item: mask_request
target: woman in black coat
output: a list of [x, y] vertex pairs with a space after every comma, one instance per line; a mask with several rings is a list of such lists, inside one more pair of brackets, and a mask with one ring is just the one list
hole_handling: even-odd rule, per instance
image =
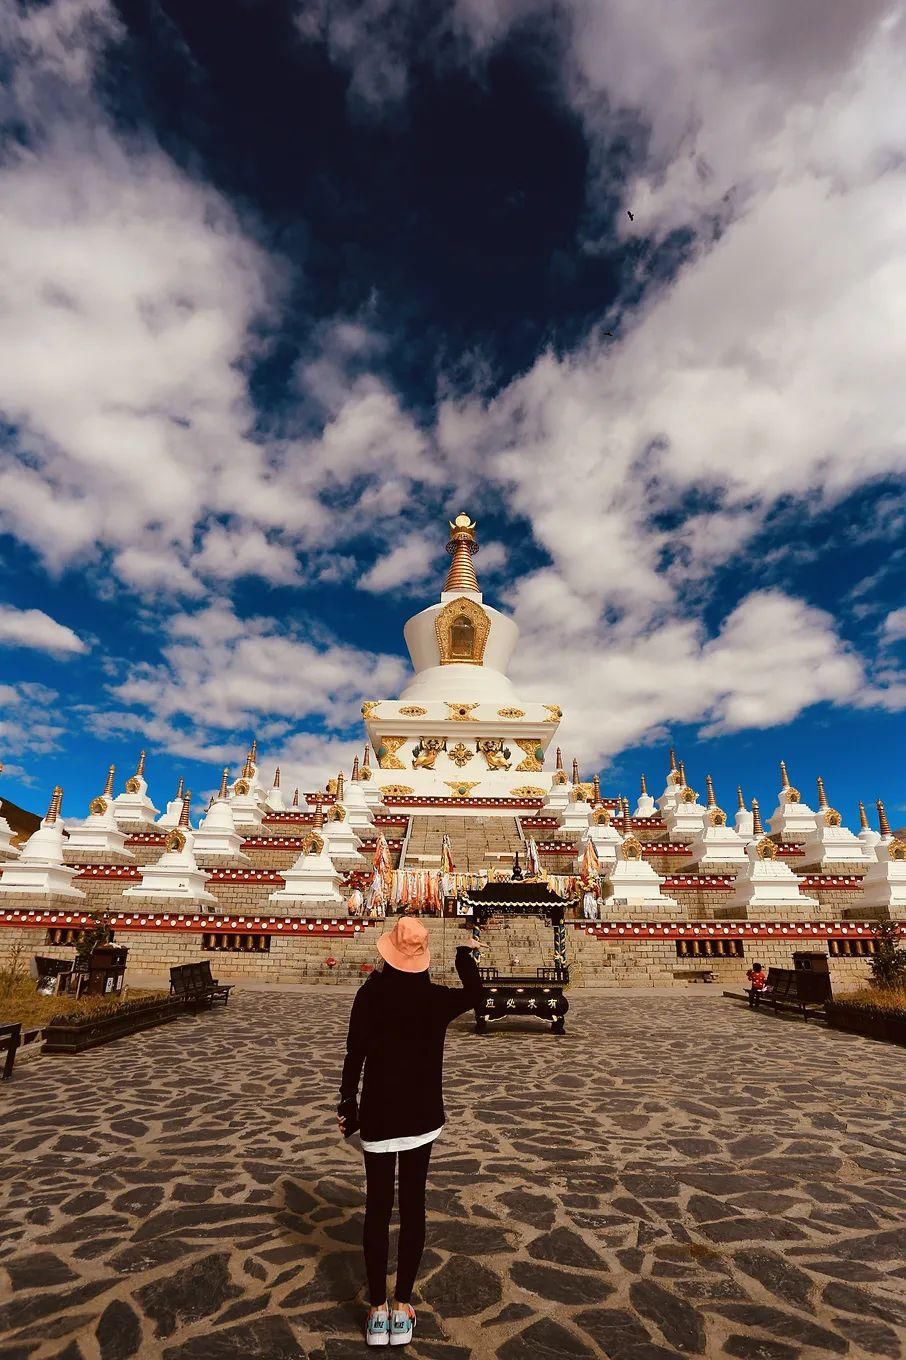
[[[415, 1317], [410, 1299], [425, 1240], [425, 1187], [432, 1144], [443, 1128], [443, 1050], [447, 1027], [454, 1018], [482, 1004], [482, 988], [477, 963], [478, 939], [456, 950], [456, 969], [463, 986], [456, 989], [431, 982], [427, 929], [418, 919], [404, 916], [376, 944], [384, 964], [359, 989], [352, 1008], [337, 1112], [339, 1128], [347, 1136], [360, 1131], [366, 1170], [366, 1203], [363, 1244], [371, 1308], [365, 1330], [368, 1345], [400, 1345], [411, 1340]], [[398, 1164], [400, 1226], [396, 1283], [392, 1310], [388, 1305], [386, 1290], [390, 1222], [397, 1160]], [[357, 1088], [364, 1069], [360, 1103]]]

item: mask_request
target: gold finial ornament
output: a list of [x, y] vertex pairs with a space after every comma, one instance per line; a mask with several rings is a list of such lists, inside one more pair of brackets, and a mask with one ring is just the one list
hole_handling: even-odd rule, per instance
[[760, 815], [760, 808], [757, 798], [751, 799], [751, 808], [753, 819], [753, 835], [758, 836], [763, 836], [763, 828]]
[[250, 766], [253, 767], [257, 765], [257, 738], [253, 736], [249, 752], [249, 756]]
[[890, 860], [897, 861], [906, 861], [906, 841], [895, 838], [891, 841], [888, 852]]
[[47, 813], [44, 819], [44, 825], [52, 825], [56, 823], [60, 814], [62, 805], [63, 791], [62, 786], [55, 786], [52, 793]]
[[370, 746], [367, 742], [364, 747], [363, 760], [360, 769], [360, 780], [365, 782], [372, 780], [372, 772], [370, 764]]
[[226, 800], [228, 796], [229, 767], [223, 767], [220, 787], [217, 796], [219, 800]]
[[323, 828], [324, 822], [322, 806], [322, 800], [319, 794], [316, 800], [315, 814], [313, 826], [318, 829]]
[[462, 591], [480, 592], [472, 559], [479, 549], [476, 537], [476, 525], [467, 514], [461, 513], [450, 524], [451, 536], [445, 548], [452, 558], [443, 589], [444, 593]]
[[360, 775], [359, 759], [357, 755], [354, 757], [351, 774], [351, 782], [359, 782]]
[[292, 799], [292, 807], [299, 807], [299, 788], [295, 787]]
[[113, 800], [113, 793], [114, 787], [115, 765], [109, 765], [105, 786], [101, 796], [105, 799]]
[[623, 840], [622, 849], [622, 855], [625, 860], [642, 860], [643, 850], [640, 842], [633, 834], [627, 834]]
[[581, 781], [577, 758], [574, 758], [572, 764], [572, 783], [577, 786]]
[[305, 855], [313, 854], [320, 855], [324, 848], [324, 839], [314, 831], [310, 831], [302, 838], [301, 845], [302, 853]]
[[738, 811], [746, 811], [746, 807], [741, 786], [737, 786]]
[[599, 774], [595, 773], [593, 780], [593, 796], [595, 807], [601, 802], [601, 791]]
[[712, 777], [708, 774], [706, 777], [706, 805], [710, 808], [714, 808], [718, 806], [714, 791], [713, 782]]
[[870, 829], [864, 802], [860, 800], [858, 804], [860, 820], [860, 830], [866, 830]]
[[640, 780], [640, 786], [641, 796], [647, 797], [648, 792], [647, 788], [646, 777], [643, 773]]
[[876, 804], [879, 822], [879, 830], [882, 837], [890, 837], [892, 834], [883, 800], [877, 799]]
[[345, 791], [345, 776], [341, 770], [338, 774], [336, 782], [336, 801], [338, 804], [342, 804]]
[[556, 757], [555, 766], [556, 770], [563, 770], [563, 766], [562, 751], [559, 745], [556, 749]]
[[181, 828], [188, 828], [190, 825], [190, 813], [191, 791], [187, 791], [184, 797], [178, 825]]
[[146, 752], [141, 750], [135, 774], [127, 780], [124, 787], [126, 792], [132, 794], [140, 792], [140, 782], [144, 776]]
[[276, 765], [272, 788], [280, 788], [281, 774], [280, 766]]
[[781, 789], [788, 789], [790, 786], [790, 782], [784, 759], [780, 761], [781, 785]]
[[675, 753], [675, 749], [671, 747], [669, 751], [669, 773], [677, 773], [677, 763]]
[[826, 794], [823, 778], [819, 775], [817, 778], [818, 806], [821, 811], [826, 810], [829, 806]]
[[631, 817], [628, 799], [624, 796], [621, 797], [622, 825], [621, 829], [625, 837], [631, 835]]
[[684, 760], [680, 760], [678, 770], [681, 786], [685, 788], [687, 784]]
[[136, 772], [135, 771], [136, 777], [140, 778], [144, 776], [146, 753], [144, 750], [141, 750]]
[[175, 800], [181, 801], [184, 795], [185, 781], [183, 777], [179, 777], [174, 801]]

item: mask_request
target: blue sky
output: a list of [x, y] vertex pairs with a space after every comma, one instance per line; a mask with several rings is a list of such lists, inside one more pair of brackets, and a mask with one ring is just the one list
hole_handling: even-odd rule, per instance
[[708, 772], [731, 809], [737, 783], [771, 810], [782, 756], [807, 798], [818, 773], [850, 823], [859, 797], [905, 811], [903, 709], [906, 702], [905, 320], [903, 18], [894, 4], [605, 0], [332, 0], [220, 0], [214, 23], [203, 6], [172, 0], [54, 0], [8, 7], [0, 21], [0, 690], [0, 795], [40, 809], [59, 780], [70, 816], [82, 815], [111, 761], [125, 778], [144, 745], [152, 794], [160, 807], [182, 774], [202, 799], [257, 732], [266, 769], [280, 762], [286, 786], [317, 787], [361, 747], [360, 700], [396, 694], [406, 673], [401, 623], [440, 589], [446, 519], [465, 508], [480, 522], [479, 576], [488, 599], [515, 614], [523, 636], [512, 673], [523, 694], [563, 705], [562, 746], [613, 793], [634, 793], [643, 770], [658, 793], [673, 741], [696, 788]]

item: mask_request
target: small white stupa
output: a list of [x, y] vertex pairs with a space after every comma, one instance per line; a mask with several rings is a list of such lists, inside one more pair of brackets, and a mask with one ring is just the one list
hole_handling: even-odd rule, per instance
[[327, 848], [323, 833], [323, 819], [319, 802], [313, 827], [302, 839], [302, 850], [294, 863], [288, 870], [282, 871], [285, 886], [271, 894], [268, 901], [276, 907], [295, 904], [332, 908], [342, 903], [339, 887], [341, 879]]
[[800, 842], [815, 834], [817, 827], [815, 812], [806, 804], [802, 803], [799, 791], [791, 786], [784, 760], [780, 763], [781, 779], [781, 789], [778, 796], [778, 805], [768, 822], [772, 835], [779, 835], [784, 842]]
[[700, 870], [717, 866], [746, 864], [747, 858], [744, 841], [736, 830], [728, 826], [726, 814], [717, 804], [711, 776], [706, 775], [707, 811], [704, 825], [695, 836], [690, 847], [691, 858]]
[[866, 863], [874, 862], [876, 856], [876, 848], [882, 838], [880, 834], [870, 827], [864, 804], [860, 799], [858, 806], [860, 815], [860, 831], [857, 836], [862, 847]]
[[372, 813], [376, 815], [386, 812], [380, 789], [373, 776], [373, 772], [370, 765], [371, 749], [370, 743], [366, 741], [361, 765], [359, 778], [365, 800]]
[[79, 870], [64, 863], [63, 852], [63, 824], [60, 816], [62, 804], [63, 790], [58, 785], [53, 791], [47, 814], [38, 828], [23, 846], [19, 858], [6, 861], [0, 868], [0, 893], [21, 893], [78, 899], [85, 899], [85, 894], [71, 883]]
[[641, 791], [633, 816], [636, 818], [647, 818], [655, 816], [659, 810], [652, 796], [648, 793], [646, 779], [644, 773], [641, 777]]
[[613, 824], [612, 815], [609, 809], [603, 806], [598, 806], [592, 811], [590, 823], [586, 831], [582, 844], [590, 841], [594, 846], [603, 873], [607, 873], [616, 863], [619, 855], [619, 848], [622, 844], [622, 836]]
[[168, 802], [165, 812], [158, 819], [156, 825], [163, 829], [172, 829], [179, 825], [182, 815], [185, 782], [183, 777], [179, 777], [177, 788], [174, 798]]
[[668, 839], [672, 841], [690, 841], [703, 830], [708, 810], [698, 802], [697, 793], [687, 785], [686, 780], [684, 763], [680, 762], [679, 773], [682, 783], [677, 786], [677, 798], [674, 804], [665, 807], [663, 815], [667, 828]]
[[880, 839], [874, 849], [876, 860], [868, 865], [863, 880], [863, 895], [859, 905], [866, 910], [881, 911], [891, 920], [906, 920], [906, 842], [892, 837], [883, 802], [879, 800], [877, 804], [881, 831]]
[[[18, 858], [20, 853], [19, 847], [14, 844], [14, 834], [9, 824], [2, 814], [2, 800], [0, 800], [0, 861]], [[5, 766], [0, 761], [0, 774]]]
[[556, 747], [556, 763], [551, 786], [545, 797], [539, 816], [548, 818], [554, 817], [561, 822], [570, 802], [570, 782], [563, 767], [561, 747]]
[[366, 799], [364, 791], [365, 787], [361, 780], [361, 772], [357, 755], [353, 762], [351, 777], [344, 790], [344, 805], [346, 809], [348, 824], [356, 831], [374, 828], [374, 817]]
[[267, 811], [266, 794], [258, 778], [257, 753], [257, 741], [253, 737], [241, 774], [233, 784], [230, 799], [235, 826], [247, 834], [257, 834]]
[[628, 800], [623, 799], [622, 841], [617, 851], [617, 862], [607, 875], [612, 888], [612, 895], [602, 903], [602, 915], [617, 919], [622, 915], [634, 916], [643, 911], [676, 919], [682, 912], [677, 901], [662, 893], [662, 879], [651, 864], [643, 858], [643, 847], [632, 831]]
[[863, 847], [858, 837], [842, 824], [841, 814], [829, 806], [822, 777], [817, 778], [818, 798], [818, 810], [816, 816], [816, 832], [807, 836], [803, 844], [803, 864], [808, 867], [816, 866], [820, 869], [832, 870], [842, 865], [863, 865], [866, 861]]
[[746, 807], [741, 786], [737, 786], [738, 807], [735, 818], [735, 829], [743, 841], [747, 842], [753, 838], [753, 815]]
[[568, 835], [584, 836], [588, 829], [593, 807], [587, 796], [587, 785], [583, 784], [578, 770], [578, 761], [574, 759], [572, 773], [572, 783], [569, 793], [569, 799], [562, 815], [562, 829]]
[[105, 855], [115, 856], [118, 860], [133, 860], [135, 855], [126, 847], [127, 833], [118, 826], [114, 813], [114, 798], [113, 793], [115, 766], [110, 764], [103, 793], [89, 804], [89, 816], [83, 822], [68, 826], [67, 852], [99, 852]]
[[674, 749], [670, 747], [669, 756], [670, 764], [664, 791], [656, 801], [656, 805], [658, 810], [664, 818], [676, 805], [679, 800], [680, 791], [686, 782], [678, 767]]
[[265, 796], [265, 800], [267, 805], [267, 809], [272, 812], [284, 812], [286, 808], [281, 789], [281, 774], [280, 765], [276, 766], [272, 786]]
[[363, 865], [366, 861], [360, 850], [361, 841], [349, 822], [345, 802], [345, 779], [342, 772], [337, 776], [335, 801], [329, 810], [323, 828], [322, 834], [328, 853], [332, 859], [347, 869]]
[[216, 906], [217, 898], [206, 890], [207, 873], [197, 865], [194, 854], [194, 834], [190, 826], [189, 813], [191, 793], [187, 792], [184, 799], [180, 825], [169, 832], [163, 854], [156, 862], [140, 868], [141, 882], [124, 890], [124, 897], [161, 897], [181, 899], [194, 904], [205, 904]]
[[135, 774], [126, 781], [124, 792], [113, 800], [113, 814], [118, 826], [128, 829], [135, 827], [140, 830], [151, 830], [159, 811], [148, 797], [148, 787], [144, 774], [146, 752], [141, 751]]
[[224, 766], [219, 793], [194, 833], [194, 854], [222, 860], [227, 859], [245, 865], [251, 861], [241, 850], [243, 838], [236, 830], [233, 811], [229, 798], [229, 768]]
[[778, 858], [778, 845], [763, 833], [758, 802], [753, 798], [752, 803], [754, 839], [746, 846], [747, 864], [738, 871], [733, 895], [719, 911], [721, 917], [733, 917], [742, 909], [755, 919], [777, 916], [797, 918], [807, 917], [813, 908], [819, 908], [819, 900], [803, 895], [798, 878], [784, 861]]

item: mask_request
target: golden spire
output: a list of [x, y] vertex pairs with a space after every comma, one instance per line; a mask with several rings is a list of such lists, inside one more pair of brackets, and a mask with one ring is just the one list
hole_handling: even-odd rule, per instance
[[273, 788], [280, 788], [281, 772], [279, 765], [275, 769], [274, 777], [273, 782]]
[[669, 753], [669, 773], [677, 773], [677, 763], [674, 748], [671, 747]]
[[781, 784], [782, 789], [790, 789], [790, 782], [786, 768], [785, 761], [781, 760], [780, 762]]
[[716, 808], [717, 804], [713, 786], [712, 776], [706, 774], [707, 806], [710, 808]]
[[222, 776], [218, 797], [219, 800], [226, 800], [228, 796], [229, 767], [223, 767]]
[[760, 815], [760, 810], [758, 801], [754, 796], [751, 802], [751, 807], [753, 819], [753, 835], [759, 836], [763, 835], [763, 828]]
[[741, 786], [737, 786], [738, 811], [746, 811], [746, 808]]
[[476, 525], [467, 514], [459, 514], [454, 521], [450, 523], [451, 535], [446, 547], [452, 559], [443, 589], [444, 592], [454, 592], [469, 591], [480, 593], [472, 559], [473, 555], [479, 550], [475, 534]]
[[357, 755], [354, 758], [351, 775], [351, 782], [358, 782], [360, 778], [359, 768], [359, 759]]
[[209, 802], [206, 810], [209, 812], [213, 808], [215, 801], [215, 795], [212, 793], [209, 798]]
[[366, 742], [364, 749], [362, 768], [365, 769], [370, 769], [370, 744]]
[[188, 828], [190, 825], [190, 813], [191, 791], [187, 791], [184, 796], [178, 826], [182, 828]]
[[599, 775], [596, 773], [593, 778], [593, 793], [595, 807], [601, 802], [601, 792]]
[[889, 837], [892, 835], [884, 804], [882, 800], [878, 799], [876, 805], [879, 822], [879, 830], [882, 837]]
[[817, 778], [818, 804], [820, 811], [826, 811], [829, 806], [824, 785], [823, 778], [819, 775]]
[[249, 752], [250, 771], [257, 763], [257, 738], [253, 736]]
[[556, 770], [563, 771], [562, 751], [559, 745], [556, 749], [556, 761], [555, 766]]
[[44, 819], [44, 825], [52, 825], [56, 822], [61, 811], [63, 793], [63, 789], [59, 786], [54, 786], [47, 813]]
[[631, 818], [628, 798], [624, 796], [621, 797], [622, 819], [622, 831], [625, 836], [631, 834]]
[[864, 802], [860, 800], [858, 804], [860, 819], [860, 830], [869, 830], [869, 824], [864, 804]]
[[345, 777], [342, 771], [339, 771], [337, 778], [337, 785], [335, 799], [336, 804], [341, 805], [343, 801], [345, 789]]
[[146, 753], [143, 749], [140, 753], [140, 755], [135, 775], [135, 777], [142, 778], [144, 774]]
[[313, 825], [317, 829], [323, 828], [324, 822], [322, 807], [322, 801], [321, 796], [319, 793], [316, 799], [315, 815]]
[[292, 801], [292, 807], [299, 807], [299, 789], [297, 786], [294, 790]]
[[179, 777], [174, 801], [182, 801], [184, 794], [185, 782], [183, 777]]
[[647, 796], [647, 792], [646, 776], [642, 773], [640, 783], [642, 796]]
[[102, 796], [107, 799], [112, 799], [114, 795], [114, 784], [115, 766], [111, 764], [108, 768], [107, 777]]
[[679, 773], [682, 787], [686, 787], [687, 785], [685, 767], [684, 761], [682, 759], [679, 763]]
[[581, 782], [577, 758], [574, 757], [572, 767], [572, 784], [577, 785]]

